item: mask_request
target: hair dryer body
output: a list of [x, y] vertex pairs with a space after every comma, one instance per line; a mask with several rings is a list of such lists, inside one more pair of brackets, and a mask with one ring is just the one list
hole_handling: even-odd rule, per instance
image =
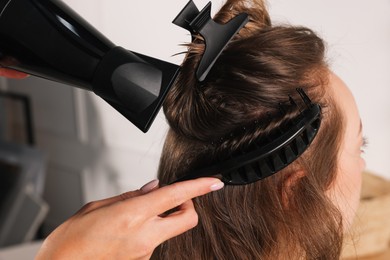
[[17, 70], [33, 75], [95, 92], [145, 133], [149, 129], [179, 71], [179, 66], [123, 49], [115, 45], [65, 4], [58, 0], [0, 0], [0, 66]]

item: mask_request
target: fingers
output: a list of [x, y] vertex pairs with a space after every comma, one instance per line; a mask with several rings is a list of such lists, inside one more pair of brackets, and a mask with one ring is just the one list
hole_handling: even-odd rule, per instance
[[144, 217], [152, 217], [157, 216], [173, 208], [174, 208], [195, 197], [203, 195], [216, 190], [222, 189], [224, 185], [219, 179], [211, 178], [201, 178], [192, 180], [176, 183], [159, 189], [149, 193], [143, 196], [138, 198], [140, 205], [148, 205], [148, 212], [149, 216]]
[[198, 216], [195, 210], [192, 200], [189, 200], [181, 205], [179, 210], [163, 218], [157, 218], [156, 220], [159, 232], [155, 238], [159, 245], [160, 244], [169, 239], [179, 235], [195, 227], [198, 223]]
[[2, 68], [0, 68], [0, 76], [3, 76], [9, 78], [18, 79], [22, 79], [28, 77], [28, 74], [14, 70], [10, 69]]
[[[198, 222], [198, 217], [191, 199], [204, 194], [221, 189], [224, 185], [220, 180], [213, 178], [202, 178], [198, 179], [177, 183], [157, 189], [159, 183], [155, 181], [144, 186], [139, 190], [130, 192], [100, 201], [93, 202], [85, 206], [81, 212], [73, 219], [74, 223], [94, 223], [99, 219], [105, 223], [112, 221], [114, 231], [116, 235], [122, 238], [128, 236], [130, 240], [133, 235], [135, 237], [134, 241], [140, 245], [156, 246], [164, 241], [180, 234], [196, 226]], [[177, 211], [163, 218], [158, 216], [168, 210], [177, 207]], [[129, 245], [135, 244], [132, 241]], [[107, 232], [111, 232], [109, 228]]]
[[109, 198], [97, 201], [91, 202], [85, 205], [77, 214], [86, 214], [92, 211], [106, 206], [111, 205], [117, 202], [126, 200], [135, 197], [145, 194], [152, 191], [157, 188], [158, 188], [159, 182], [158, 180], [154, 180], [146, 184], [139, 190], [131, 191]]
[[[179, 206], [177, 211], [163, 218], [159, 217], [155, 217], [156, 230], [157, 228], [160, 232], [153, 238], [160, 244], [169, 239], [179, 235], [195, 227], [198, 223], [198, 215], [195, 210], [193, 203], [191, 199], [195, 197], [203, 195], [210, 192], [222, 189], [224, 185], [220, 180], [211, 178], [204, 178], [178, 183], [164, 187], [159, 190], [149, 194], [150, 197], [157, 196], [161, 193], [166, 199], [160, 198], [159, 204], [161, 204], [161, 208], [165, 213], [165, 211]], [[165, 195], [162, 193], [168, 193]]]

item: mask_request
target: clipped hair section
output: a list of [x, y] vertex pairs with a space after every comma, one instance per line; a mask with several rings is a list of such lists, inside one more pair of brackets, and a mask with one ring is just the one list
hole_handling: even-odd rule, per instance
[[[228, 45], [211, 70], [205, 82], [201, 83], [196, 80], [195, 73], [201, 54], [193, 53], [193, 46], [190, 47], [177, 82], [172, 88], [164, 104], [164, 109], [168, 122], [173, 130], [189, 138], [205, 142], [211, 142], [228, 135], [243, 125], [251, 124], [255, 121], [265, 119], [266, 114], [276, 118], [279, 112], [278, 105], [288, 102], [290, 94], [297, 99], [296, 88], [302, 88], [317, 104], [322, 95], [321, 91], [327, 77], [327, 70], [324, 61], [324, 45], [319, 37], [315, 33], [308, 29], [300, 27], [267, 27], [253, 31], [253, 35], [243, 38], [239, 35]], [[269, 127], [275, 126], [276, 122], [270, 122]], [[292, 118], [292, 114], [285, 117]], [[290, 111], [294, 114], [298, 111]]]

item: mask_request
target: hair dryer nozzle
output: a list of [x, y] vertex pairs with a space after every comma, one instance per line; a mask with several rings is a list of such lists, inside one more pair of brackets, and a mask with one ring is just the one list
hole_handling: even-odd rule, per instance
[[93, 91], [101, 97], [128, 119], [142, 131], [147, 132], [159, 111], [168, 92], [177, 77], [179, 70], [179, 66], [137, 53], [128, 51], [120, 47], [116, 47], [106, 54], [96, 71], [93, 83]]

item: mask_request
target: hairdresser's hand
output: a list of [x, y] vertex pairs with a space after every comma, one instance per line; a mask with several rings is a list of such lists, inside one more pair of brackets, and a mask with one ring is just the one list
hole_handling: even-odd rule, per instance
[[18, 79], [22, 79], [28, 77], [28, 74], [24, 73], [18, 71], [5, 68], [0, 68], [0, 76], [6, 77], [9, 78]]
[[[139, 190], [126, 193], [116, 197], [90, 203], [85, 206], [71, 218], [55, 230], [45, 241], [38, 254], [36, 259], [149, 259], [154, 250], [159, 244], [192, 228], [197, 225], [198, 217], [194, 209], [191, 199], [219, 189], [223, 187], [223, 183], [216, 179], [210, 178], [204, 178], [182, 182], [159, 188], [157, 180], [146, 185]], [[179, 206], [178, 211], [165, 217], [159, 216], [168, 210]]]

